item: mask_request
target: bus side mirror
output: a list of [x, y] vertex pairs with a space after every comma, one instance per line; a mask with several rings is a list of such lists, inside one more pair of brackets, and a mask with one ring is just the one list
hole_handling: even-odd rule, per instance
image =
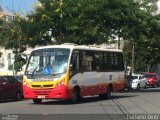
[[73, 64], [70, 64], [70, 68], [73, 67]]
[[71, 65], [70, 63], [70, 70], [75, 71], [76, 70], [75, 65], [73, 62]]
[[73, 64], [69, 64], [71, 65], [69, 66], [72, 71], [73, 68]]

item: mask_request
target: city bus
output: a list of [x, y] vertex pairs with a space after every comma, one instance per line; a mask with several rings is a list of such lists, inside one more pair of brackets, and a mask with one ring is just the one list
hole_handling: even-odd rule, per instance
[[41, 103], [43, 99], [55, 99], [70, 100], [74, 103], [78, 102], [82, 97], [87, 96], [99, 95], [99, 97], [103, 97], [109, 98], [112, 96], [112, 92], [124, 89], [125, 77], [123, 54], [122, 50], [112, 49], [107, 49], [90, 46], [79, 45], [73, 44], [64, 44], [60, 45], [57, 45], [41, 47], [34, 49], [31, 53], [27, 63], [25, 73], [23, 77], [23, 93], [25, 99], [32, 99], [33, 103], [37, 104]]

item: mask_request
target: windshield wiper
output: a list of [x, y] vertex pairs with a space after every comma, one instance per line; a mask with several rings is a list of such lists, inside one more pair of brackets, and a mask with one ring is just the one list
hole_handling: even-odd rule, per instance
[[53, 73], [50, 75], [55, 76], [56, 76], [60, 74], [64, 74], [62, 73]]
[[39, 66], [35, 67], [35, 68], [31, 74], [32, 78], [33, 77], [38, 67]]

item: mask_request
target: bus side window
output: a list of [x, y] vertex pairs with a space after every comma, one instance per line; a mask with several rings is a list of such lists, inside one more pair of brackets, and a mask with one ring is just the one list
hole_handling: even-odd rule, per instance
[[72, 67], [72, 71], [79, 71], [80, 69], [80, 62], [79, 58], [80, 60], [79, 55], [79, 51], [74, 51], [72, 56], [71, 63]]
[[103, 62], [103, 53], [101, 52], [95, 52], [94, 55], [94, 69], [97, 71], [103, 71], [103, 65], [104, 67]]
[[104, 54], [104, 62], [103, 71], [112, 71], [112, 64], [111, 59], [112, 61], [111, 57], [111, 53], [109, 52], [105, 53]]
[[83, 51], [82, 54], [83, 58], [82, 56], [82, 71], [93, 71], [94, 70], [93, 67], [94, 69], [93, 58], [93, 52], [89, 51]]
[[122, 52], [121, 54], [120, 52], [118, 55], [118, 67], [120, 71], [123, 71], [124, 69], [123, 56]]

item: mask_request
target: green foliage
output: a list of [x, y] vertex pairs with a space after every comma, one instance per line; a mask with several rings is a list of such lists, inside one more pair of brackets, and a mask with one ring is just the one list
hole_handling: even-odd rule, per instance
[[[14, 54], [15, 54], [15, 57], [14, 68], [16, 72], [20, 70], [21, 68], [25, 63], [24, 59], [21, 56], [21, 54], [25, 51], [27, 46], [26, 46], [27, 44], [26, 43], [27, 37], [24, 30], [25, 25], [23, 20], [24, 19], [19, 16], [20, 15], [15, 15], [14, 20], [15, 21], [2, 21], [0, 27], [1, 25], [0, 30], [1, 28], [0, 37], [0, 42], [1, 42], [0, 46], [1, 46], [7, 49], [12, 49]], [[8, 69], [11, 70], [13, 69], [13, 65], [10, 65]]]
[[16, 54], [15, 57], [14, 66], [12, 65], [14, 64], [11, 64], [8, 68], [9, 70], [13, 70], [13, 67], [14, 67], [14, 70], [17, 72], [22, 70], [22, 66], [26, 63], [25, 59], [21, 57], [21, 54]]
[[11, 49], [16, 53], [20, 53], [24, 51], [26, 47], [26, 37], [25, 32], [22, 31], [23, 27], [21, 19], [22, 19], [19, 15], [15, 15], [14, 20], [15, 21], [8, 21], [8, 22], [6, 21], [2, 22], [1, 26], [0, 39], [1, 44], [0, 46], [2, 46], [6, 48], [7, 49]]
[[[135, 44], [136, 50], [136, 62], [137, 70], [145, 69], [148, 64], [151, 66], [159, 61], [159, 54], [158, 54], [160, 46], [159, 47], [160, 37], [159, 33], [160, 29], [160, 15], [155, 12], [156, 8], [156, 4], [157, 0], [63, 0], [39, 0], [35, 8], [35, 12], [23, 17], [16, 15], [14, 21], [0, 25], [0, 41], [5, 48], [10, 48], [14, 50], [16, 54], [21, 53], [25, 50], [27, 46], [36, 47], [34, 46], [39, 45], [60, 44], [66, 42], [70, 42], [78, 44], [95, 44], [107, 43], [111, 38], [115, 38], [117, 36], [127, 42], [128, 45], [124, 48], [125, 50], [127, 63], [130, 64], [131, 59], [131, 53], [129, 49]], [[143, 66], [140, 65], [141, 61], [145, 61]], [[150, 54], [155, 54], [154, 56], [150, 57]]]
[[[158, 40], [154, 41], [154, 39], [150, 39], [150, 40], [145, 39], [145, 41], [139, 41], [136, 43], [135, 44], [135, 71], [139, 72], [140, 71], [148, 71], [149, 69], [149, 72], [154, 64], [158, 64], [160, 60], [160, 53], [159, 55], [160, 49], [160, 40]], [[129, 67], [130, 66], [131, 66], [132, 50], [132, 44], [129, 42], [128, 41], [125, 45], [124, 49], [126, 58], [125, 60], [127, 61]]]
[[[103, 43], [107, 43], [107, 41], [115, 35], [125, 40], [129, 40], [133, 42], [139, 41], [145, 37], [154, 37], [147, 35], [152, 31], [151, 29], [155, 23], [155, 17], [152, 13], [155, 8], [155, 4], [150, 4], [148, 3], [154, 2], [150, 0], [134, 1], [136, 0], [75, 0], [66, 0], [62, 2], [61, 0], [38, 0], [42, 4], [35, 9], [35, 13], [27, 16], [27, 23], [26, 25], [30, 27], [26, 32], [29, 37], [30, 45], [33, 46], [38, 45], [57, 44], [65, 42], [71, 42], [79, 44], [91, 44], [95, 43], [99, 44]], [[50, 35], [49, 33], [50, 30]]]
[[8, 66], [8, 70], [13, 70], [13, 64], [12, 64]]

